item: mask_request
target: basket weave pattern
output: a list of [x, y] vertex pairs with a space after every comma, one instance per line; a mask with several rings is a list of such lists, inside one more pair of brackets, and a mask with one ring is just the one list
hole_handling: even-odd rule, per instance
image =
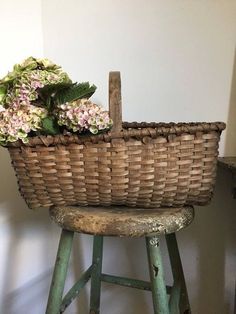
[[54, 205], [122, 205], [142, 207], [179, 206], [185, 204], [196, 204], [203, 205], [209, 202], [212, 194], [216, 173], [216, 167], [218, 152], [218, 146], [221, 132], [225, 127], [224, 123], [187, 123], [183, 124], [131, 123], [117, 123], [115, 116], [112, 116], [116, 127], [113, 131], [95, 136], [82, 136], [75, 135], [67, 136], [59, 135], [54, 137], [48, 136], [31, 138], [28, 144], [24, 144], [17, 142], [7, 146], [15, 169], [21, 193], [30, 208], [43, 207]]

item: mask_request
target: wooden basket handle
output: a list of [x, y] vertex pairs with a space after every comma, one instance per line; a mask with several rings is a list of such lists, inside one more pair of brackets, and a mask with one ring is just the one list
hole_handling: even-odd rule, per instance
[[110, 116], [113, 121], [113, 126], [111, 130], [111, 133], [115, 134], [120, 132], [122, 129], [122, 111], [121, 90], [121, 83], [120, 72], [116, 71], [114, 71], [109, 73], [109, 110]]

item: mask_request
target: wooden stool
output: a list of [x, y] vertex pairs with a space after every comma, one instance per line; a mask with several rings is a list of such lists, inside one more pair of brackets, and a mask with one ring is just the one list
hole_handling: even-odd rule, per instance
[[[114, 207], [88, 207], [69, 206], [65, 207], [51, 207], [50, 212], [51, 218], [62, 227], [62, 231], [51, 285], [47, 307], [46, 314], [56, 314], [63, 313], [91, 277], [90, 314], [99, 314], [100, 300], [101, 281], [139, 289], [148, 290], [152, 292], [154, 310], [154, 314], [185, 314], [190, 313], [190, 308], [186, 286], [181, 262], [176, 239], [175, 232], [181, 230], [192, 222], [194, 215], [193, 207], [189, 206], [174, 208], [142, 209], [122, 207], [118, 206]], [[116, 236], [139, 237], [145, 236], [150, 273], [150, 282], [115, 276], [102, 273], [103, 236]], [[74, 232], [85, 233], [94, 235], [93, 252], [93, 256], [92, 265], [84, 272], [79, 280], [67, 293], [62, 300], [64, 287], [72, 244]], [[162, 263], [159, 245], [159, 235], [165, 235], [170, 259], [174, 282], [172, 287], [166, 286], [164, 280]], [[168, 293], [170, 296], [168, 300]]]

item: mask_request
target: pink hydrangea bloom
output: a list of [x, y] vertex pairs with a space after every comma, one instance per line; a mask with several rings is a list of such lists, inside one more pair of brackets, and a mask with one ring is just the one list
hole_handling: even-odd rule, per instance
[[8, 142], [12, 142], [16, 141], [20, 139], [24, 142], [28, 141], [27, 135], [31, 130], [36, 131], [41, 128], [41, 121], [47, 114], [47, 110], [43, 108], [37, 107], [29, 104], [27, 105], [20, 105], [18, 102], [16, 110], [14, 107], [10, 107], [0, 112], [0, 144], [4, 145]]
[[64, 104], [58, 106], [57, 114], [58, 120], [58, 124], [62, 126], [66, 126], [70, 130], [74, 132], [82, 132], [87, 130], [94, 134], [96, 134], [100, 131], [111, 128], [112, 124], [112, 121], [109, 116], [108, 112], [103, 109], [102, 107], [97, 105], [86, 99], [79, 99], [79, 100]]
[[[37, 89], [49, 84], [55, 84], [69, 81], [70, 80], [66, 73], [58, 66], [57, 66], [45, 59], [40, 59], [28, 58], [21, 64], [15, 65], [13, 71], [8, 73], [8, 75], [0, 81], [0, 83], [5, 84], [7, 91], [5, 96], [1, 98], [0, 109], [0, 144], [4, 145], [8, 142], [13, 142], [20, 139], [25, 143], [27, 140], [27, 136], [30, 131], [35, 131], [40, 129], [42, 119], [47, 116], [47, 110], [41, 107], [39, 96]], [[38, 68], [38, 64], [42, 64], [40, 68]]]

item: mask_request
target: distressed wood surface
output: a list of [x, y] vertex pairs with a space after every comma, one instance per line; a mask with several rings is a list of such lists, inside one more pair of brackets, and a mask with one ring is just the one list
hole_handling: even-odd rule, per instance
[[175, 208], [171, 208], [145, 209], [129, 208], [120, 206], [118, 207], [90, 207], [68, 206], [50, 207], [50, 215], [53, 220], [63, 228], [77, 232], [90, 234], [101, 235], [118, 236], [139, 237], [147, 235], [156, 234], [156, 235], [173, 233], [185, 227], [191, 223], [194, 217], [194, 212], [193, 207], [189, 206]]
[[110, 116], [113, 121], [113, 126], [111, 132], [115, 134], [117, 133], [118, 134], [122, 129], [122, 111], [121, 90], [121, 83], [120, 72], [110, 72], [109, 75], [109, 112]]

